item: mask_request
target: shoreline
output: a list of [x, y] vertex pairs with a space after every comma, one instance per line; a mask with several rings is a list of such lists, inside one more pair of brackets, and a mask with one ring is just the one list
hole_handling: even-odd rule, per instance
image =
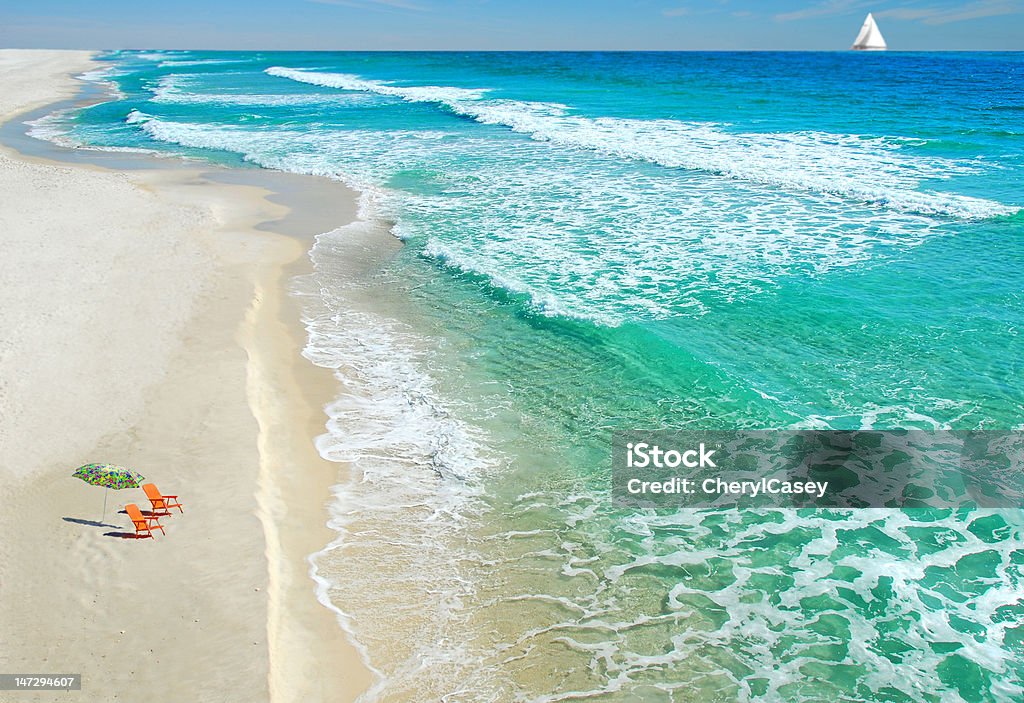
[[[4, 139], [0, 155], [26, 169], [59, 169], [74, 179], [115, 178], [124, 186], [191, 213], [190, 246], [209, 258], [180, 272], [203, 280], [178, 326], [162, 368], [148, 368], [139, 404], [127, 403], [119, 423], [63, 448], [43, 468], [14, 480], [2, 492], [14, 509], [0, 520], [0, 529], [17, 536], [2, 552], [11, 564], [30, 557], [29, 536], [21, 533], [25, 524], [39, 525], [66, 552], [62, 572], [114, 565], [136, 574], [175, 559], [176, 568], [155, 579], [148, 594], [114, 567], [92, 584], [95, 602], [119, 587], [148, 605], [135, 613], [145, 624], [130, 622], [105, 654], [106, 629], [88, 619], [64, 624], [54, 637], [91, 652], [91, 671], [83, 671], [83, 690], [97, 692], [97, 679], [118, 684], [108, 698], [136, 697], [183, 675], [193, 685], [181, 694], [213, 699], [225, 692], [251, 700], [352, 700], [370, 684], [370, 672], [333, 613], [319, 603], [307, 558], [336, 536], [327, 525], [330, 490], [345, 467], [321, 459], [312, 442], [324, 429], [323, 409], [337, 383], [332, 374], [301, 357], [306, 334], [287, 282], [310, 267], [302, 240], [355, 219], [355, 197], [341, 184], [323, 179], [258, 170], [228, 169], [142, 155], [117, 155], [132, 166], [89, 163], [88, 153], [47, 144], [45, 156], [15, 152]], [[74, 467], [66, 463], [82, 447], [119, 463], [142, 465], [181, 463], [179, 442], [195, 439], [199, 457], [217, 465], [213, 476], [193, 469], [151, 477], [164, 491], [180, 493], [187, 513], [164, 521], [168, 534], [152, 543], [110, 539], [68, 520], [54, 528], [46, 503], [77, 504], [87, 511], [99, 492], [65, 478]], [[39, 640], [56, 667], [59, 654], [29, 615], [45, 603], [88, 598], [67, 583], [39, 590], [44, 575], [27, 570], [1, 586], [6, 603], [32, 591], [20, 614], [0, 609], [7, 644], [0, 643], [0, 662], [6, 670], [40, 669], [18, 639]], [[9, 125], [24, 114], [80, 94], [71, 75], [94, 65], [85, 52], [1, 52], [0, 57], [73, 64], [53, 73], [47, 96], [5, 110], [1, 120]], [[182, 612], [160, 614], [183, 595], [194, 612], [225, 619], [210, 636], [220, 640], [213, 660], [204, 646], [189, 646], [196, 633], [181, 633]], [[154, 661], [138, 664], [133, 676], [96, 670], [96, 660], [117, 667], [125, 639], [141, 641]], [[174, 582], [173, 574], [182, 572], [208, 581], [198, 592]], [[110, 495], [111, 507], [142, 498], [138, 490]], [[262, 629], [266, 654], [253, 659], [254, 635]], [[206, 688], [194, 684], [204, 670], [205, 680], [224, 679]], [[187, 543], [190, 537], [212, 543], [205, 551]], [[255, 569], [250, 555], [258, 548], [266, 557]], [[109, 510], [104, 524], [127, 522]], [[73, 152], [77, 163], [47, 157]], [[0, 452], [0, 470], [9, 469], [12, 459]], [[138, 320], [134, 332], [145, 335], [147, 320]], [[125, 637], [127, 627], [139, 627], [140, 637]], [[255, 665], [265, 668], [265, 678], [251, 676]], [[240, 667], [225, 678], [223, 667]], [[153, 290], [121, 291], [146, 296]], [[83, 454], [80, 463], [99, 459]]]

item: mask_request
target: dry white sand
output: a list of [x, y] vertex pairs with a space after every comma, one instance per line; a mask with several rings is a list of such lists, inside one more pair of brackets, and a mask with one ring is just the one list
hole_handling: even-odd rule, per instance
[[[324, 504], [338, 468], [319, 459], [310, 439], [322, 429], [321, 405], [333, 388], [333, 378], [300, 358], [302, 335], [285, 292], [286, 266], [304, 258], [305, 245], [293, 238], [253, 229], [256, 224], [281, 218], [287, 209], [267, 200], [268, 190], [211, 182], [202, 172], [184, 167], [122, 172], [48, 162], [0, 148], [0, 673], [82, 673], [83, 685], [78, 701], [352, 701], [370, 679], [331, 613], [317, 603], [305, 556], [329, 541]], [[70, 73], [91, 68], [84, 52], [0, 51], [0, 121], [75, 93]], [[162, 519], [167, 534], [152, 540], [122, 539], [132, 524], [120, 510], [129, 501], [149, 508], [141, 489], [111, 491], [105, 519], [99, 521], [104, 491], [69, 477], [76, 466], [92, 461], [130, 465], [185, 504], [185, 514]], [[1, 694], [21, 701], [64, 700], [67, 694]]]

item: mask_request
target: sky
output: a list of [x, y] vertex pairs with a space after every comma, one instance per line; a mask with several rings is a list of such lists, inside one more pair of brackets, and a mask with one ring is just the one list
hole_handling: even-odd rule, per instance
[[31, 0], [0, 0], [0, 48], [158, 48], [350, 50], [848, 50], [867, 12], [873, 12], [891, 50], [1024, 50], [1024, 0], [777, 0], [155, 0]]

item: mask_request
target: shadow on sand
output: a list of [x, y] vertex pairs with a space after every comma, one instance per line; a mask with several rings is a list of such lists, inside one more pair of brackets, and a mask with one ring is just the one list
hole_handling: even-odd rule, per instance
[[113, 532], [107, 532], [103, 534], [105, 536], [123, 539], [146, 539], [151, 537], [149, 535], [125, 532], [115, 531]]
[[116, 528], [121, 527], [118, 525], [110, 524], [97, 521], [70, 517], [63, 517], [62, 519], [67, 522], [77, 524], [94, 527]]
[[[115, 528], [115, 530], [123, 526], [96, 521], [70, 517], [61, 518], [66, 522], [93, 527], [108, 528]], [[115, 531], [105, 532], [104, 536], [123, 539], [148, 539], [149, 535], [139, 534], [133, 532]], [[163, 516], [150, 511], [141, 511], [144, 516], [152, 517], [155, 516]], [[125, 510], [119, 510], [118, 514], [125, 515], [127, 514]]]

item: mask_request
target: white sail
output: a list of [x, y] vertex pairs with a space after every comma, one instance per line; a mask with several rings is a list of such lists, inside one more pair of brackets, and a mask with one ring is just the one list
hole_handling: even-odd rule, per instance
[[870, 12], [866, 18], [858, 35], [852, 47], [855, 50], [886, 50], [887, 46], [885, 41], [872, 14]]

